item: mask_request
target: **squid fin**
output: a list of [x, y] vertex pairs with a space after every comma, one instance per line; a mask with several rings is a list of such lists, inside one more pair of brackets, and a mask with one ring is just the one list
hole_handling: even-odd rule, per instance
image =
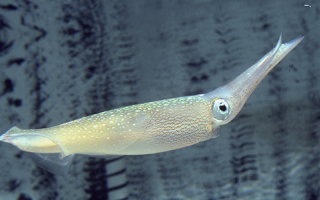
[[34, 153], [26, 152], [28, 155], [34, 162], [37, 166], [54, 174], [59, 175], [66, 177], [69, 168], [72, 162], [74, 155], [75, 154], [71, 154], [62, 158], [61, 157], [61, 153]]

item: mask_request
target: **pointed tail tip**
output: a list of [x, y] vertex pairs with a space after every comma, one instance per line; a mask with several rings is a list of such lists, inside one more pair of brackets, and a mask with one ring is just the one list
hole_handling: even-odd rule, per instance
[[1, 141], [5, 142], [6, 136], [6, 134], [8, 131], [7, 132], [0, 135], [0, 141]]
[[7, 142], [7, 141], [11, 134], [16, 133], [18, 133], [22, 131], [22, 129], [21, 129], [16, 126], [15, 126], [11, 128], [4, 133], [0, 135], [0, 141]]

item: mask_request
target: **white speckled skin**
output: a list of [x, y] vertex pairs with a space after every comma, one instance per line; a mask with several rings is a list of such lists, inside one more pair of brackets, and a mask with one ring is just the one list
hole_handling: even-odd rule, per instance
[[[135, 105], [109, 111], [103, 112], [49, 128], [33, 130], [22, 130], [15, 127], [9, 130], [6, 134], [14, 137], [9, 137], [3, 141], [8, 141], [12, 138], [10, 142], [26, 151], [41, 153], [57, 153], [62, 151], [64, 156], [71, 154], [77, 153], [93, 155], [110, 154], [131, 155], [148, 154], [172, 150], [192, 145], [199, 142], [212, 138], [214, 134], [212, 130], [213, 123], [212, 118], [212, 103], [199, 95], [196, 96], [182, 97]], [[33, 142], [24, 146], [19, 145], [26, 137], [33, 140]], [[14, 138], [18, 140], [14, 142]]]
[[[49, 128], [31, 130], [23, 130], [16, 127], [12, 128], [4, 134], [0, 136], [0, 140], [6, 142], [10, 143], [25, 151], [39, 153], [61, 153], [62, 158], [71, 154], [77, 154], [100, 155], [106, 154], [121, 155], [133, 155], [157, 153], [186, 147], [211, 138], [216, 137], [220, 126], [229, 122], [237, 115], [252, 92], [273, 67], [277, 65], [292, 49], [302, 41], [303, 37], [299, 37], [288, 43], [282, 44], [281, 36], [275, 48], [268, 53], [254, 65], [228, 83], [206, 94], [186, 97], [182, 97], [147, 103], [117, 109], [100, 113], [63, 124]], [[222, 99], [227, 102], [230, 108], [230, 113], [225, 119], [220, 120], [215, 117], [212, 108], [212, 104], [217, 98]], [[44, 167], [50, 168], [50, 163]]]

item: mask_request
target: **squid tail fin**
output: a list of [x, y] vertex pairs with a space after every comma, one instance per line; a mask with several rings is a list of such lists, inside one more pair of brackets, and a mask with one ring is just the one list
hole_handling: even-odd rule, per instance
[[38, 166], [54, 174], [65, 176], [67, 173], [73, 159], [74, 154], [66, 154], [62, 147], [56, 142], [45, 134], [44, 133], [43, 129], [36, 129], [24, 130], [17, 127], [13, 127], [4, 134], [0, 135], [0, 141], [6, 142], [11, 144], [26, 152], [34, 162]]
[[35, 164], [41, 168], [54, 174], [59, 175], [66, 177], [68, 171], [74, 157], [74, 154], [71, 154], [63, 158], [61, 158], [61, 153], [34, 153], [26, 152], [28, 156], [32, 159]]

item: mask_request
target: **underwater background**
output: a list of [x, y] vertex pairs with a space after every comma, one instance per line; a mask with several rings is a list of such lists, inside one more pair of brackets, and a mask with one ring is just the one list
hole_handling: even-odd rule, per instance
[[96, 158], [80, 155], [75, 156], [67, 177], [56, 176], [35, 166], [25, 153], [6, 143], [0, 143], [0, 200], [88, 200], [105, 200], [118, 199], [147, 200], [151, 199], [172, 200], [194, 199], [201, 200], [242, 199], [266, 199], [275, 200], [296, 199], [311, 200], [320, 199], [320, 38], [320, 2], [315, 0], [298, 1], [272, 0], [268, 1], [202, 0], [135, 0], [92, 1], [84, 0], [0, 0], [0, 134], [15, 126], [25, 129], [49, 127], [103, 111], [134, 104], [182, 96], [205, 93], [215, 89], [253, 64], [274, 47], [282, 31], [284, 43], [304, 34], [305, 39], [274, 68], [253, 93], [237, 117], [230, 123], [221, 127], [220, 136], [193, 146], [169, 152], [139, 156], [126, 156], [118, 158]]

